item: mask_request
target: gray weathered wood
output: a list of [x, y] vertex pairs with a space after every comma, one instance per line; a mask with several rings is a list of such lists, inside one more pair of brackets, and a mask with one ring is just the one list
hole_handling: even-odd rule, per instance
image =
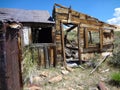
[[100, 61], [96, 67], [91, 71], [89, 75], [93, 73], [103, 62], [107, 59], [109, 55], [107, 55], [104, 59]]

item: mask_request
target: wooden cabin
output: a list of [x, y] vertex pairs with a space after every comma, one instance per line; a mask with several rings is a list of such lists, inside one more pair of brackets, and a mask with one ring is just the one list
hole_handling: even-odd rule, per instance
[[[63, 64], [65, 64], [67, 59], [73, 59], [77, 60], [81, 63], [81, 60], [89, 60], [93, 55], [96, 52], [100, 53], [105, 52], [112, 52], [114, 46], [113, 44], [114, 36], [114, 32], [115, 26], [108, 24], [88, 15], [78, 12], [74, 10], [73, 11], [71, 7], [68, 8], [58, 4], [55, 4], [53, 10], [53, 18], [49, 15], [48, 11], [34, 10], [11, 9], [5, 8], [1, 8], [0, 11], [0, 18], [3, 20], [10, 19], [14, 19], [22, 24], [22, 42], [21, 42], [23, 46], [30, 46], [32, 52], [34, 52], [34, 50], [37, 50], [38, 54], [38, 60], [40, 65], [44, 64], [45, 62], [45, 67], [49, 66], [50, 64], [55, 66], [57, 62], [59, 62]], [[44, 53], [43, 57], [44, 59], [41, 63], [42, 57], [41, 53]]]
[[[44, 64], [45, 67], [49, 66], [49, 63], [54, 64], [55, 56], [55, 47], [53, 35], [54, 31], [54, 22], [52, 18], [49, 14], [48, 11], [32, 10], [13, 9], [7, 8], [0, 8], [0, 90], [22, 90], [22, 80], [21, 69], [22, 53], [22, 49], [27, 46], [29, 46], [31, 50], [31, 55], [32, 53], [34, 58], [34, 54], [35, 50], [38, 54], [38, 60], [37, 60], [39, 64], [40, 65]], [[41, 53], [44, 57], [42, 59], [41, 55]], [[51, 62], [48, 61], [52, 60], [51, 61]]]
[[[69, 7], [68, 8], [58, 4], [55, 4], [54, 6], [53, 13], [53, 17], [55, 21], [55, 26], [56, 34], [55, 32], [56, 40], [57, 58], [58, 61], [63, 62], [63, 64], [66, 64], [66, 60], [70, 58], [71, 59], [72, 57], [72, 60], [78, 60], [80, 64], [81, 62], [81, 60], [89, 60], [92, 56], [93, 58], [93, 53], [98, 52], [98, 53], [107, 52], [112, 52], [114, 46], [113, 44], [114, 36], [114, 32], [115, 26], [111, 25], [101, 21], [96, 18], [90, 16], [76, 11]], [[74, 35], [74, 36], [72, 39], [72, 35]]]
[[114, 47], [113, 43], [114, 37], [114, 32], [115, 26], [108, 24], [88, 15], [78, 12], [74, 10], [70, 7], [69, 8], [62, 6], [58, 4], [55, 4], [53, 10], [53, 18], [49, 15], [48, 11], [34, 10], [11, 9], [5, 8], [0, 8], [0, 90], [21, 90], [22, 86], [21, 67], [21, 62], [22, 58], [21, 57], [22, 53], [21, 51], [22, 47], [29, 46], [32, 54], [36, 51], [38, 56], [37, 59], [40, 66], [45, 66], [46, 68], [50, 66], [56, 66], [59, 62], [64, 65], [66, 65], [67, 60], [71, 58], [73, 59], [71, 60], [77, 60], [80, 64], [82, 60], [89, 60], [93, 53], [98, 52], [98, 53], [107, 52], [112, 52], [112, 51]]
[[11, 19], [15, 19], [15, 20], [20, 22], [22, 25], [22, 31], [21, 35], [22, 33], [21, 42], [23, 47], [29, 46], [31, 50], [31, 52], [33, 55], [34, 58], [34, 52], [38, 52], [38, 60], [37, 60], [40, 66], [41, 65], [42, 65], [46, 67], [48, 66], [50, 62], [49, 62], [50, 60], [49, 59], [53, 60], [51, 61], [52, 65], [54, 60], [55, 62], [55, 56], [54, 52], [55, 54], [55, 50], [54, 33], [54, 22], [51, 16], [50, 16], [48, 11], [40, 10], [31, 10], [15, 9], [5, 8], [1, 8], [0, 11], [0, 15], [1, 13], [0, 17], [2, 20]]

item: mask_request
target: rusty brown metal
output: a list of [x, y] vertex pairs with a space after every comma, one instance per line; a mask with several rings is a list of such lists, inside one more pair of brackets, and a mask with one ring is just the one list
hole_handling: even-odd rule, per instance
[[4, 23], [0, 22], [0, 90], [7, 90], [6, 76], [6, 67], [5, 69], [6, 65], [6, 54], [5, 49], [6, 51], [5, 42], [5, 30]]
[[4, 29], [1, 29], [0, 40], [1, 40], [0, 45], [0, 75], [1, 73], [0, 78], [0, 90], [20, 90], [22, 89], [21, 78], [20, 74], [21, 72], [19, 58], [20, 60], [19, 55], [18, 40], [18, 35], [19, 29], [11, 28], [10, 28], [8, 23], [4, 23], [3, 28]]

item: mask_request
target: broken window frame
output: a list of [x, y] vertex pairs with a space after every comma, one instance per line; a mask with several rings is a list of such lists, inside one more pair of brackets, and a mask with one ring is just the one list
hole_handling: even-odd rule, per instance
[[[95, 47], [99, 47], [101, 50], [103, 47], [103, 30], [101, 29], [94, 29], [84, 28], [84, 47], [86, 48]], [[94, 37], [96, 36], [92, 36], [95, 34], [92, 35], [92, 33], [94, 33], [98, 34], [97, 39], [99, 39], [98, 43], [96, 40], [95, 42], [92, 40], [96, 39]], [[89, 43], [90, 42], [92, 43]]]

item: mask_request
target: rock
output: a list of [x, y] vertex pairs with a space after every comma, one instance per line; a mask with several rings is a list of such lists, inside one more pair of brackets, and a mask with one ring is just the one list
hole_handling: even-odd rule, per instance
[[33, 85], [29, 86], [27, 90], [42, 90], [42, 88], [36, 85]]
[[39, 85], [40, 83], [43, 79], [42, 78], [38, 76], [34, 76], [33, 79], [32, 85], [33, 84]]
[[39, 75], [45, 77], [49, 76], [49, 73], [44, 71]]
[[65, 70], [65, 67], [61, 67], [61, 70]]
[[76, 90], [71, 87], [68, 87], [67, 90]]
[[63, 78], [64, 80], [68, 80], [70, 78], [68, 76], [64, 76]]
[[103, 82], [107, 80], [107, 78], [106, 77], [102, 77], [101, 75], [100, 80], [100, 81], [104, 81]]
[[83, 90], [85, 89], [81, 86], [78, 86], [79, 90]]
[[89, 90], [100, 90], [96, 87], [89, 87]]
[[82, 84], [78, 84], [77, 87], [79, 90], [84, 90], [84, 85]]
[[61, 73], [64, 75], [66, 75], [70, 72], [66, 70], [62, 70]]
[[66, 69], [67, 70], [70, 72], [73, 72], [73, 69], [67, 66]]
[[61, 88], [58, 90], [66, 90], [66, 88]]
[[58, 76], [52, 78], [47, 82], [52, 83], [56, 83], [62, 80], [62, 75], [58, 75]]
[[68, 62], [67, 66], [72, 67], [77, 67], [79, 66], [75, 63], [69, 64]]
[[109, 72], [110, 69], [105, 69], [107, 70], [103, 70], [102, 73]]

